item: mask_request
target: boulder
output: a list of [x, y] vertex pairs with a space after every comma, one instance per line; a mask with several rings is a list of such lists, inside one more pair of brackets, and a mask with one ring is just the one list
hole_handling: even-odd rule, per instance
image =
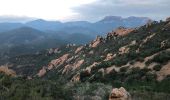
[[109, 100], [131, 100], [131, 97], [129, 93], [122, 87], [121, 88], [117, 89], [119, 88], [114, 88], [111, 92], [109, 96]]

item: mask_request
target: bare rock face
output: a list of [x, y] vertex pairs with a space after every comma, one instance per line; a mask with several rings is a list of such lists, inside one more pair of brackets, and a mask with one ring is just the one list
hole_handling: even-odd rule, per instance
[[72, 70], [72, 66], [73, 65], [69, 64], [65, 66], [62, 72], [62, 74], [66, 74], [70, 71]]
[[84, 63], [84, 59], [80, 60], [75, 63], [74, 62], [74, 66], [73, 70], [74, 70], [78, 68]]
[[87, 73], [85, 74], [89, 75], [91, 74], [91, 70], [95, 67], [101, 63], [99, 62], [94, 62], [93, 64], [87, 67], [85, 68], [87, 69], [83, 69], [83, 73]]
[[10, 76], [14, 76], [12, 77], [16, 76], [16, 72], [14, 70], [10, 69], [9, 69], [7, 65], [3, 65], [5, 66], [0, 66], [0, 73], [3, 73]]
[[120, 28], [118, 28], [114, 31], [116, 35], [117, 34], [120, 36], [126, 35], [131, 32], [135, 30], [130, 28], [118, 27]]
[[108, 61], [112, 59], [113, 57], [114, 59], [114, 55], [112, 53], [108, 53], [104, 61]]
[[51, 61], [48, 65], [48, 66], [41, 67], [43, 68], [40, 70], [39, 70], [38, 74], [37, 72], [38, 77], [41, 77], [45, 75], [48, 70], [51, 70], [55, 67], [57, 67], [63, 64], [68, 60], [69, 54], [64, 54], [64, 55], [60, 57], [57, 59]]
[[126, 47], [123, 47], [119, 48], [119, 54], [124, 54], [129, 52], [129, 48], [125, 46]]
[[128, 34], [133, 31], [135, 31], [135, 29], [129, 28], [120, 27], [118, 28], [117, 29], [113, 31], [108, 33], [106, 39], [107, 40], [111, 40], [109, 39], [115, 38], [119, 36], [123, 36]]
[[82, 60], [80, 60], [78, 61], [73, 64], [69, 64], [65, 66], [62, 72], [62, 74], [67, 74], [71, 71], [73, 71], [79, 68], [84, 62], [83, 58]]
[[111, 92], [109, 96], [109, 100], [131, 100], [130, 94], [122, 87], [121, 88], [117, 89], [119, 88], [114, 88]]
[[49, 65], [48, 66], [49, 71], [50, 70], [54, 68], [52, 67], [56, 67], [61, 65], [68, 59], [69, 55], [70, 54], [66, 54], [57, 59], [51, 61]]
[[157, 79], [158, 81], [162, 81], [166, 76], [170, 75], [170, 63], [169, 61], [166, 65], [162, 66], [161, 70], [158, 72], [157, 73]]
[[47, 72], [45, 67], [43, 67], [39, 72], [37, 75], [39, 76], [37, 77], [41, 77], [45, 75], [46, 73]]
[[103, 43], [103, 38], [99, 36], [97, 36], [97, 38], [93, 41], [90, 43], [89, 47], [93, 47], [94, 48], [98, 46], [102, 41]]
[[76, 49], [75, 54], [79, 53], [83, 48], [83, 46], [81, 46]]

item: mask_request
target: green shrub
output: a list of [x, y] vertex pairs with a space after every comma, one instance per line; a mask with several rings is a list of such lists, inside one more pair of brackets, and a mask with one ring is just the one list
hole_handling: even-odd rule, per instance
[[127, 71], [129, 67], [121, 67], [120, 70], [120, 72], [126, 72]]
[[165, 51], [155, 56], [152, 60], [154, 62], [160, 63], [163, 64], [169, 61], [170, 59], [170, 51]]
[[156, 71], [160, 71], [161, 67], [162, 69], [161, 65], [156, 65], [152, 68]]

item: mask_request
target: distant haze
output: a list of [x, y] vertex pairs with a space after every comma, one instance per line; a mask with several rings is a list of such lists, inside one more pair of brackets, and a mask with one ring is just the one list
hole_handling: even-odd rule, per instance
[[105, 16], [113, 15], [114, 16], [120, 16], [124, 17], [131, 16], [149, 17], [156, 20], [164, 19], [166, 17], [170, 16], [170, 10], [169, 12], [170, 6], [170, 0], [0, 0], [0, 16], [6, 16], [9, 18], [4, 18], [0, 17], [1, 20], [13, 21], [17, 20], [22, 22], [36, 18], [40, 18], [48, 20], [55, 20], [66, 21], [79, 20], [96, 21], [104, 17]]

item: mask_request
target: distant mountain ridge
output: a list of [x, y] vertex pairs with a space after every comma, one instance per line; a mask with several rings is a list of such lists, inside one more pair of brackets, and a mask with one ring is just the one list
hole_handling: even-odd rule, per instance
[[34, 53], [40, 50], [46, 49], [49, 48], [61, 46], [61, 45], [69, 43], [78, 44], [85, 44], [89, 42], [94, 39], [97, 35], [101, 35], [104, 36], [106, 32], [107, 33], [121, 26], [125, 27], [134, 28], [145, 24], [151, 19], [144, 17], [132, 17], [124, 18], [117, 16], [106, 16], [105, 18], [101, 20], [94, 23], [89, 22], [85, 21], [79, 21], [67, 22], [63, 23], [58, 21], [48, 21], [41, 19], [30, 21], [26, 23], [0, 23], [0, 46], [1, 44], [0, 50], [0, 54], [4, 55], [4, 51], [8, 55], [12, 55], [28, 53]]
[[[74, 33], [85, 33], [81, 30], [81, 31], [78, 29], [84, 29], [89, 31], [90, 34], [95, 34], [93, 33], [99, 34], [106, 33], [120, 26], [128, 27], [132, 28], [133, 27], [137, 27], [146, 24], [149, 19], [150, 21], [150, 18], [144, 17], [136, 17], [132, 16], [127, 18], [123, 18], [119, 16], [106, 16], [106, 17], [97, 22], [93, 23], [86, 21], [77, 21], [67, 22], [63, 23], [59, 21], [47, 21], [42, 19], [38, 19], [31, 21], [30, 21], [26, 23], [0, 23], [0, 32], [6, 31], [20, 27], [26, 26], [30, 27], [43, 31], [64, 31], [71, 28], [71, 29], [76, 30]], [[9, 28], [3, 26], [10, 26]], [[102, 30], [101, 28], [102, 26]], [[19, 27], [16, 27], [17, 26]]]
[[60, 46], [67, 43], [66, 42], [66, 41], [59, 38], [61, 37], [57, 36], [53, 37], [53, 35], [50, 35], [46, 33], [36, 29], [29, 27], [23, 26], [25, 27], [22, 27], [8, 31], [0, 33], [0, 55], [5, 55], [15, 56], [17, 55], [31, 53], [35, 53], [41, 50], [42, 50], [53, 47]]

